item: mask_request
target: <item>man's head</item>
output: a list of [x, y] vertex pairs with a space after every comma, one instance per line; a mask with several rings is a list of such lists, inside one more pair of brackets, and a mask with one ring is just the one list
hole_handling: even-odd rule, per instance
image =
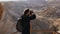
[[30, 14], [30, 10], [28, 9], [26, 9], [24, 13], [24, 15], [29, 15]]
[[24, 13], [24, 15], [31, 15], [33, 12], [33, 10], [26, 9]]

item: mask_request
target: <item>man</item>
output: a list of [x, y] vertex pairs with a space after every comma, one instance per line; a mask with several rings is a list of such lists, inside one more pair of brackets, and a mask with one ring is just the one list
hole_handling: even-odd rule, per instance
[[36, 15], [32, 12], [34, 11], [30, 11], [28, 8], [26, 11], [25, 9], [24, 15], [21, 16], [22, 21], [21, 21], [23, 29], [22, 34], [30, 34], [30, 20], [32, 20], [36, 18]]

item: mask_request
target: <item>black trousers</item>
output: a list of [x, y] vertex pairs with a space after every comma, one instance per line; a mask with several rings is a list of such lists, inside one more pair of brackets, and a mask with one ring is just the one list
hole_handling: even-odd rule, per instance
[[30, 34], [30, 24], [26, 24], [28, 25], [23, 25], [23, 29], [22, 34]]

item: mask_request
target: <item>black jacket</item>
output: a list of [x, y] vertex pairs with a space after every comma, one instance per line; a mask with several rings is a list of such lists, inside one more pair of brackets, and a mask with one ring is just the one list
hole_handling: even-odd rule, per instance
[[26, 31], [28, 32], [30, 28], [30, 20], [32, 20], [36, 18], [36, 15], [35, 14], [31, 16], [22, 15], [21, 17], [22, 18], [18, 20], [16, 27], [17, 31], [21, 32], [23, 31], [21, 30]]
[[34, 13], [32, 16], [28, 16], [24, 15], [21, 16], [22, 20], [21, 22], [23, 27], [26, 25], [27, 27], [30, 23], [30, 20], [32, 20], [36, 18], [36, 15]]

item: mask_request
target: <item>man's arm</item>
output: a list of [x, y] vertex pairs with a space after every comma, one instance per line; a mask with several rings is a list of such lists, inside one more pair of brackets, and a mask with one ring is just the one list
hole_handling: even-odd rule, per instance
[[32, 20], [36, 18], [36, 16], [37, 15], [33, 14], [29, 16], [22, 16], [22, 19], [25, 20]]
[[29, 16], [29, 20], [31, 20], [36, 19], [36, 15], [35, 14], [31, 14], [33, 15]]

